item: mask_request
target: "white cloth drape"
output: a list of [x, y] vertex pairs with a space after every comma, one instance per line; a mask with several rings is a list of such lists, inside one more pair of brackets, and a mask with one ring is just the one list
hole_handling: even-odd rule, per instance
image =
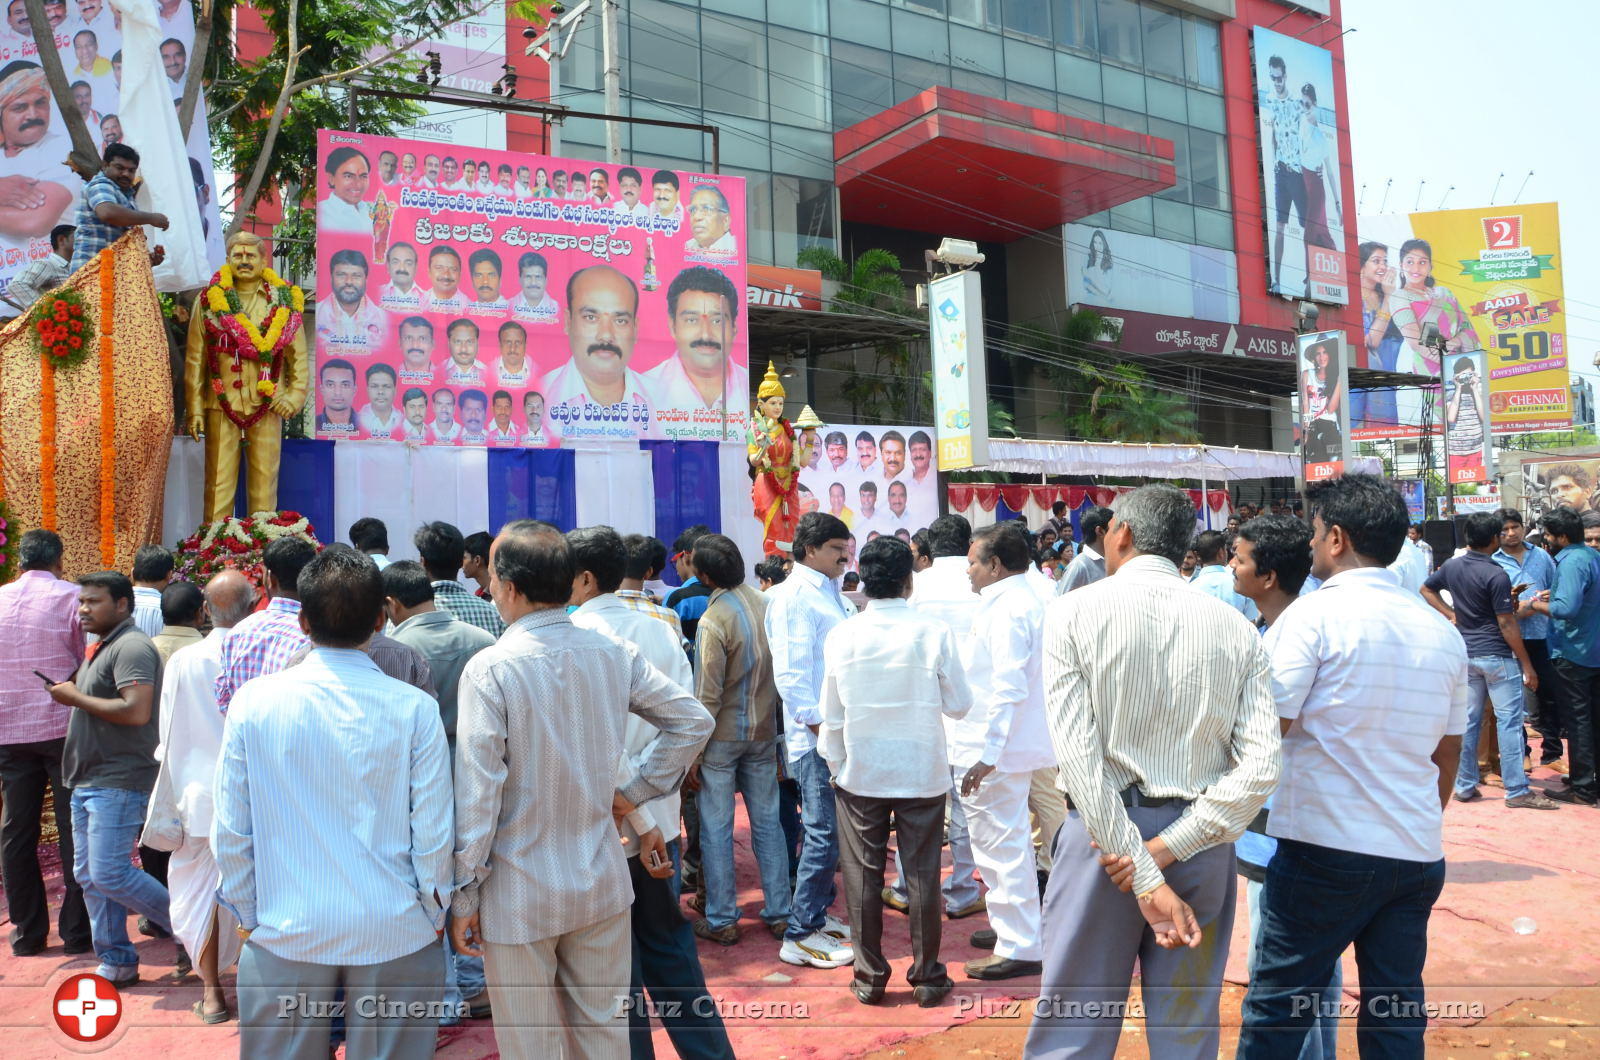
[[487, 449], [395, 445], [391, 442], [337, 442], [334, 451], [334, 528], [318, 528], [321, 541], [344, 540], [350, 525], [364, 515], [381, 519], [389, 529], [390, 559], [417, 559], [411, 536], [422, 523], [442, 519], [468, 534], [488, 528]]
[[632, 442], [610, 445], [586, 445], [575, 452], [576, 514], [578, 526], [609, 525], [622, 535], [638, 533], [654, 536], [656, 532], [654, 480], [650, 454]]
[[[989, 444], [990, 459], [982, 470], [1035, 474], [1126, 477], [1183, 478], [1220, 482], [1272, 477], [1295, 478], [1300, 474], [1301, 462], [1297, 454], [1260, 450], [1199, 445], [1135, 444], [992, 438]], [[1347, 470], [1382, 474], [1382, 461], [1375, 457], [1356, 457], [1347, 461]]]
[[[159, 50], [163, 37], [154, 0], [110, 0], [122, 21], [122, 76], [119, 111], [125, 142], [139, 152], [143, 184], [136, 199], [141, 208], [165, 214], [171, 225], [166, 231], [148, 230], [151, 244], [165, 247], [165, 260], [154, 269], [157, 290], [172, 292], [202, 287], [212, 274], [188, 155], [173, 103], [171, 82], [165, 74]], [[209, 156], [200, 161], [209, 166]]]
[[745, 561], [747, 574], [763, 557], [763, 531], [761, 522], [755, 517], [750, 494], [751, 483], [745, 443], [740, 442], [720, 445], [719, 452], [722, 532], [736, 543]]

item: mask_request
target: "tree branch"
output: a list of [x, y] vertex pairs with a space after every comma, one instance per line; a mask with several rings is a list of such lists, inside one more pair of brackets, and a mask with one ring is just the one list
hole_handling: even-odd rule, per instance
[[38, 58], [48, 85], [71, 139], [72, 149], [64, 163], [86, 181], [99, 172], [101, 164], [93, 139], [72, 95], [69, 82], [55, 45], [54, 34], [44, 10], [43, 0], [24, 0], [24, 7], [29, 20], [31, 32], [38, 49]]
[[187, 76], [178, 117], [183, 141], [188, 141], [203, 84], [203, 70], [209, 48], [214, 16], [214, 0], [203, 0], [195, 25], [193, 53], [189, 56]]
[[[283, 83], [266, 131], [260, 151], [247, 184], [244, 196], [237, 205], [234, 216], [224, 237], [225, 241], [241, 230], [260, 193], [261, 186], [270, 163], [273, 149], [294, 89], [294, 79], [300, 58], [306, 49], [300, 48], [298, 41], [298, 3], [291, 3], [288, 10], [286, 60]], [[28, 0], [37, 4], [41, 0]]]

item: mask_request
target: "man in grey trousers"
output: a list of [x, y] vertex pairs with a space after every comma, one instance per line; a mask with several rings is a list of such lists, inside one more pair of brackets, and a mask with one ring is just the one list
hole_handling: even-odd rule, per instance
[[1236, 901], [1232, 842], [1256, 815], [1278, 780], [1279, 744], [1267, 657], [1251, 624], [1234, 609], [1186, 584], [1176, 572], [1193, 532], [1194, 508], [1186, 493], [1166, 485], [1150, 485], [1123, 497], [1103, 541], [1109, 577], [1058, 598], [1047, 610], [1044, 633], [1046, 714], [1071, 812], [1055, 838], [1054, 865], [1045, 897], [1042, 990], [1025, 1048], [1028, 1058], [1114, 1056], [1135, 959], [1139, 962], [1151, 1055], [1166, 1060], [1217, 1056], [1220, 989]]

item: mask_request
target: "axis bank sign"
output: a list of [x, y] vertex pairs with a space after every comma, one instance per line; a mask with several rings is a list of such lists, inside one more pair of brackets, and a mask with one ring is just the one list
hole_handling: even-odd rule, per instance
[[1295, 337], [1291, 332], [1252, 326], [1106, 309], [1096, 309], [1106, 320], [1120, 326], [1121, 336], [1117, 346], [1125, 352], [1142, 355], [1187, 354], [1246, 357], [1255, 359], [1293, 362], [1297, 357]]
[[747, 305], [751, 306], [822, 311], [822, 277], [820, 271], [755, 265], [748, 265], [747, 270]]

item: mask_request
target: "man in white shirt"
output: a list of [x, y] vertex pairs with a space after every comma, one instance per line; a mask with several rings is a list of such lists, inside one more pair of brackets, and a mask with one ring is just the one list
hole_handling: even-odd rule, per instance
[[370, 203], [363, 201], [370, 183], [370, 167], [366, 155], [355, 147], [341, 146], [331, 151], [324, 165], [330, 195], [318, 204], [317, 223], [320, 230], [371, 236], [373, 229]]
[[517, 447], [521, 433], [512, 417], [513, 407], [513, 399], [508, 390], [495, 390], [491, 397], [492, 419], [487, 429], [487, 441], [489, 445], [497, 447]]
[[537, 391], [528, 391], [523, 397], [524, 422], [526, 429], [520, 444], [529, 447], [543, 447], [549, 444], [550, 437], [546, 430], [545, 417], [545, 403], [543, 395]]
[[575, 272], [568, 284], [569, 299], [564, 326], [571, 358], [545, 377], [540, 388], [547, 398], [555, 433], [573, 436], [636, 437], [650, 422], [650, 401], [644, 381], [630, 366], [638, 336], [638, 289], [632, 280], [614, 267], [596, 264]]
[[[547, 524], [522, 519], [505, 526], [491, 547], [491, 593], [501, 617], [511, 623], [497, 642], [468, 661], [458, 687], [456, 888], [450, 934], [459, 953], [484, 954], [501, 1055], [523, 1057], [624, 1056], [629, 1026], [618, 1017], [619, 955], [628, 952], [633, 891], [616, 820], [674, 791], [713, 729], [712, 719], [700, 704], [629, 645], [574, 624], [565, 613], [578, 575], [566, 538]], [[637, 715], [660, 731], [630, 761], [626, 778], [618, 783], [618, 765], [628, 753], [627, 718]], [[670, 862], [660, 831], [637, 839], [646, 869]]]
[[678, 223], [676, 228], [681, 228], [683, 217], [683, 210], [680, 200], [680, 182], [676, 172], [665, 170], [659, 170], [652, 175], [652, 187], [651, 210], [653, 215], [663, 218], [669, 218]]
[[379, 302], [384, 308], [399, 311], [418, 312], [421, 308], [425, 292], [415, 282], [418, 260], [417, 250], [410, 244], [402, 241], [390, 244], [385, 257], [385, 264], [390, 280], [380, 289]]
[[369, 267], [365, 255], [354, 249], [340, 249], [329, 258], [330, 281], [334, 297], [324, 310], [317, 313], [318, 352], [338, 356], [366, 357], [379, 348], [384, 340], [388, 326], [388, 315], [366, 296]]
[[862, 549], [859, 565], [868, 608], [832, 629], [825, 642], [826, 672], [818, 750], [834, 773], [846, 899], [854, 929], [854, 995], [865, 1005], [881, 1001], [891, 970], [881, 951], [884, 869], [891, 814], [910, 896], [913, 960], [907, 976], [920, 1007], [936, 1006], [954, 987], [939, 959], [941, 924], [938, 891], [948, 773], [943, 718], [963, 718], [973, 705], [954, 636], [947, 625], [913, 612], [906, 602], [913, 585], [911, 548], [894, 538], [881, 538]]
[[365, 383], [368, 402], [358, 411], [358, 425], [368, 437], [376, 439], [389, 439], [397, 436], [400, 432], [405, 418], [395, 404], [398, 382], [394, 369], [386, 363], [374, 363], [365, 370]]
[[1363, 1045], [1384, 1043], [1388, 1055], [1421, 1057], [1427, 1019], [1422, 978], [1429, 916], [1445, 880], [1441, 816], [1449, 801], [1468, 717], [1468, 657], [1460, 634], [1417, 595], [1404, 591], [1387, 567], [1399, 552], [1409, 520], [1403, 498], [1376, 475], [1350, 474], [1308, 487], [1305, 500], [1313, 518], [1313, 574], [1324, 580], [1320, 589], [1296, 602], [1267, 632], [1275, 698], [1282, 729], [1283, 779], [1267, 829], [1279, 844], [1266, 875], [1254, 972], [1244, 1005], [1239, 1057], [1295, 1056], [1319, 1009], [1315, 1003], [1339, 956], [1352, 942], [1364, 972], [1361, 993]]
[[430, 249], [428, 265], [431, 288], [424, 296], [424, 310], [437, 313], [457, 313], [465, 311], [468, 304], [466, 296], [460, 291], [461, 261], [459, 253], [449, 245], [436, 245]]
[[692, 189], [687, 208], [691, 236], [684, 244], [685, 260], [692, 261], [732, 262], [738, 255], [736, 240], [731, 230], [731, 213], [729, 201], [720, 189], [711, 184], [701, 184]]
[[801, 787], [803, 841], [789, 926], [779, 956], [786, 963], [824, 968], [840, 967], [853, 961], [848, 928], [827, 913], [836, 898], [834, 876], [839, 858], [835, 804], [829, 768], [816, 749], [824, 687], [824, 645], [828, 634], [849, 614], [836, 580], [842, 577], [848, 562], [846, 541], [849, 531], [839, 519], [818, 511], [803, 515], [795, 530], [793, 571], [788, 580], [770, 589], [764, 625], [772, 658], [774, 682], [783, 701], [789, 774]]
[[[674, 354], [655, 367], [641, 374], [654, 410], [725, 410], [725, 394], [735, 394], [736, 414], [743, 416], [749, 391], [748, 368], [730, 361], [737, 330], [739, 294], [725, 273], [703, 266], [692, 266], [679, 273], [667, 287], [667, 303], [670, 330], [675, 348]], [[654, 432], [671, 436], [671, 429], [658, 427]]]
[[1254, 603], [1236, 591], [1232, 572], [1227, 566], [1227, 538], [1221, 531], [1204, 531], [1194, 537], [1193, 548], [1199, 559], [1200, 567], [1191, 583], [1197, 589], [1232, 607], [1253, 623], [1259, 619], [1259, 612]]
[[486, 429], [488, 414], [488, 397], [481, 389], [469, 388], [462, 391], [458, 398], [462, 431], [460, 441], [462, 445], [486, 445], [488, 441]]
[[218, 708], [214, 685], [222, 667], [221, 649], [233, 626], [253, 611], [257, 593], [241, 573], [227, 570], [211, 578], [205, 585], [206, 608], [214, 627], [203, 641], [175, 652], [163, 669], [157, 757], [161, 764], [142, 844], [172, 851], [167, 870], [174, 933], [188, 952], [196, 955], [195, 966], [203, 985], [203, 996], [193, 1009], [203, 1022], [220, 1022], [227, 1017], [226, 999], [220, 984], [220, 970], [233, 966], [241, 947], [232, 913], [215, 901], [220, 876], [210, 846], [215, 771], [223, 738], [225, 717]]
[[468, 258], [469, 278], [475, 297], [469, 308], [469, 312], [496, 315], [504, 313], [507, 308], [507, 303], [500, 290], [502, 267], [501, 259], [494, 250], [484, 247], [473, 252]]
[[1072, 560], [1056, 586], [1057, 595], [1062, 595], [1106, 577], [1106, 562], [1103, 554], [1105, 534], [1110, 525], [1113, 515], [1110, 509], [1097, 507], [1086, 512], [1080, 519], [1082, 546], [1079, 552]]
[[613, 202], [613, 208], [619, 212], [631, 216], [646, 216], [650, 209], [649, 204], [641, 199], [642, 177], [640, 171], [632, 167], [625, 167], [618, 171], [617, 179], [619, 194], [619, 200]]
[[403, 440], [409, 442], [424, 442], [429, 434], [426, 419], [429, 401], [426, 391], [419, 387], [410, 387], [402, 394], [402, 406], [405, 419], [403, 427]]
[[1027, 807], [1033, 772], [1052, 765], [1044, 714], [1041, 662], [1042, 604], [1025, 583], [1031, 560], [1024, 531], [1009, 523], [985, 527], [974, 535], [968, 554], [968, 573], [972, 588], [980, 595], [970, 635], [962, 641], [963, 660], [975, 703], [971, 713], [949, 726], [949, 755], [966, 815], [974, 860], [988, 889], [987, 908], [997, 941], [992, 956], [965, 964], [969, 978], [995, 980], [1039, 974], [1042, 951], [1040, 899]]
[[514, 317], [538, 323], [555, 323], [559, 317], [559, 305], [547, 291], [548, 275], [548, 263], [546, 258], [538, 252], [527, 251], [518, 258], [519, 294], [510, 302], [510, 311]]
[[1431, 572], [1429, 559], [1419, 546], [1408, 536], [1403, 543], [1399, 554], [1389, 569], [1395, 573], [1401, 584], [1407, 591], [1420, 593]]
[[401, 355], [401, 360], [398, 366], [400, 382], [412, 385], [421, 384], [425, 385], [433, 383], [434, 367], [433, 360], [435, 339], [434, 326], [425, 316], [413, 315], [401, 320], [397, 329], [397, 342]]
[[[678, 884], [680, 795], [675, 791], [641, 805], [620, 822], [633, 892], [631, 927], [634, 942], [629, 1017], [630, 1033], [648, 1035], [652, 1011], [659, 1016], [680, 1055], [702, 1055], [706, 1050], [732, 1052], [720, 1017], [707, 992], [693, 932], [679, 910]], [[688, 692], [695, 683], [688, 658], [672, 629], [651, 615], [631, 609], [615, 595], [624, 575], [626, 557], [622, 539], [610, 526], [594, 526], [571, 531], [566, 536], [576, 573], [569, 606], [576, 606], [571, 623], [629, 645], [676, 686]], [[625, 723], [625, 752], [617, 766], [617, 784], [625, 784], [645, 758], [660, 731], [644, 719], [630, 713]], [[640, 853], [640, 834], [658, 831], [648, 844], [653, 854], [663, 841], [668, 856], [658, 861]]]
[[1152, 1057], [1197, 1060], [1218, 1055], [1221, 986], [1235, 906], [1236, 878], [1232, 842], [1256, 815], [1278, 779], [1279, 763], [1267, 658], [1256, 631], [1235, 609], [1193, 591], [1176, 573], [1193, 533], [1193, 504], [1187, 492], [1162, 484], [1142, 487], [1121, 498], [1106, 538], [1107, 578], [1059, 598], [1049, 606], [1043, 646], [1050, 736], [1072, 810], [1055, 839], [1055, 863], [1045, 898], [1046, 945], [1040, 1004], [1026, 1046], [1026, 1056], [1113, 1055], [1136, 960], [1140, 968]]
[[[916, 574], [909, 604], [918, 614], [938, 620], [951, 630], [959, 646], [969, 638], [978, 601], [967, 572], [967, 555], [971, 542], [971, 526], [963, 516], [952, 514], [939, 517], [928, 528], [931, 567]], [[951, 919], [961, 919], [985, 910], [986, 903], [976, 877], [977, 868], [973, 859], [966, 815], [959, 796], [959, 775], [950, 770], [947, 840], [951, 859], [951, 872], [942, 885], [946, 915]], [[884, 904], [901, 912], [909, 910], [908, 893], [896, 853], [896, 882], [883, 894]]]
[[447, 337], [450, 359], [441, 366], [440, 381], [453, 386], [483, 385], [487, 380], [488, 366], [478, 358], [480, 330], [478, 324], [468, 318], [459, 318], [451, 321], [447, 328]]
[[69, 224], [54, 226], [50, 234], [52, 253], [25, 266], [11, 281], [6, 290], [6, 297], [20, 309], [27, 310], [45, 294], [62, 285], [70, 275], [70, 264], [75, 227]]
[[[382, 579], [370, 558], [336, 543], [311, 560], [297, 578], [301, 615], [314, 647], [308, 659], [285, 670], [247, 682], [231, 698], [217, 771], [213, 832], [215, 855], [221, 878], [217, 896], [237, 916], [245, 946], [237, 974], [243, 1055], [322, 1055], [328, 1051], [331, 1021], [320, 1016], [342, 986], [351, 1000], [381, 991], [395, 1007], [351, 1004], [344, 1013], [348, 1037], [378, 1056], [431, 1057], [437, 1028], [421, 1003], [440, 998], [445, 983], [437, 945], [451, 894], [452, 807], [450, 760], [438, 706], [431, 695], [385, 675], [362, 649], [385, 621]], [[283, 1010], [285, 1000], [311, 1002], [316, 1008]], [[316, 770], [303, 769], [304, 756], [323, 754]]]
[[434, 419], [427, 425], [426, 438], [429, 444], [440, 444], [453, 445], [458, 444], [462, 434], [462, 426], [456, 419], [456, 400], [454, 392], [446, 388], [440, 388], [434, 391], [431, 401], [434, 415]]
[[526, 327], [514, 321], [505, 321], [498, 328], [499, 357], [495, 366], [494, 381], [497, 386], [511, 388], [524, 388], [532, 382], [533, 364], [527, 357], [528, 337]]

